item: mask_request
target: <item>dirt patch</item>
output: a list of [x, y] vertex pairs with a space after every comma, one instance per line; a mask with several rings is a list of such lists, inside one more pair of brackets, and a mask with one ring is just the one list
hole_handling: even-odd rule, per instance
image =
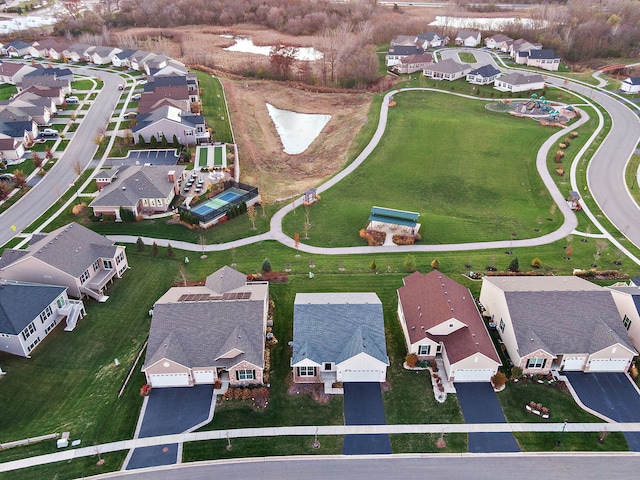
[[302, 394], [310, 396], [316, 403], [323, 404], [328, 404], [333, 396], [325, 393], [323, 384], [299, 384], [295, 383], [290, 379], [290, 383], [287, 392], [290, 395], [297, 395]]
[[[263, 197], [268, 201], [300, 194], [308, 188], [316, 185], [342, 168], [347, 160], [347, 152], [355, 137], [366, 121], [372, 96], [364, 93], [317, 93], [282, 83], [256, 80], [236, 80], [221, 78], [226, 94], [233, 130], [238, 144], [242, 181], [258, 187]], [[280, 138], [266, 108], [266, 102], [278, 108], [303, 113], [330, 114], [331, 118], [320, 134], [305, 152], [297, 155], [284, 154]]]

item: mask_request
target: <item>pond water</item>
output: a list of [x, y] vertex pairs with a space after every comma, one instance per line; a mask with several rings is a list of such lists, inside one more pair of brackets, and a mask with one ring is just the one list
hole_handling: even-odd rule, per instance
[[[235, 44], [229, 47], [225, 48], [225, 50], [235, 52], [250, 53], [268, 56], [271, 52], [272, 46], [255, 46], [251, 37], [237, 37], [231, 37], [235, 39]], [[299, 60], [313, 61], [322, 58], [323, 54], [311, 47], [298, 47], [298, 51], [295, 58]], [[220, 35], [225, 38], [230, 38], [229, 35]]]
[[331, 115], [317, 114], [305, 114], [279, 109], [267, 103], [266, 107], [284, 146], [283, 150], [285, 153], [293, 155], [303, 153], [317, 137], [331, 118]]
[[517, 23], [530, 28], [533, 24], [533, 20], [528, 18], [513, 17], [509, 18], [480, 18], [462, 17], [440, 16], [436, 16], [435, 21], [431, 22], [429, 25], [459, 28], [474, 28], [486, 30], [499, 30], [506, 25]]

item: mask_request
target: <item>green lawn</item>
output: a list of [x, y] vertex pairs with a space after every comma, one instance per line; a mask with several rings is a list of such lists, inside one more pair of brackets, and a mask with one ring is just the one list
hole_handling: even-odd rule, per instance
[[458, 55], [460, 62], [467, 63], [475, 63], [478, 61], [477, 60], [474, 54], [470, 52], [459, 52]]
[[631, 194], [635, 200], [638, 205], [640, 205], [640, 186], [638, 183], [637, 176], [640, 166], [640, 155], [636, 154], [632, 156], [625, 173], [625, 177], [626, 183], [630, 190]]
[[203, 168], [202, 167], [207, 167], [208, 157], [208, 149], [206, 148], [200, 148], [199, 153], [197, 161], [197, 167]]
[[232, 136], [231, 129], [227, 113], [223, 89], [219, 80], [206, 73], [195, 70], [197, 76], [201, 93], [201, 97], [203, 112], [208, 125], [213, 130], [212, 141], [218, 141], [224, 143], [234, 143]]
[[80, 80], [72, 82], [71, 85], [72, 90], [92, 90], [94, 87], [94, 81], [89, 79], [84, 79], [86, 80]]
[[0, 84], [0, 100], [7, 100], [11, 98], [11, 96], [17, 93], [17, 88], [15, 85], [9, 84]]
[[[362, 166], [334, 187], [323, 193], [321, 201], [310, 207], [310, 238], [306, 243], [322, 246], [346, 246], [364, 244], [358, 236], [359, 229], [366, 226], [370, 208], [374, 205], [420, 212], [422, 242], [434, 244], [497, 240], [508, 238], [528, 238], [542, 235], [556, 229], [562, 222], [561, 215], [549, 213], [553, 202], [542, 182], [535, 167], [535, 156], [541, 144], [554, 131], [527, 119], [519, 119], [485, 109], [486, 101], [475, 101], [429, 92], [405, 92], [394, 96], [397, 106], [390, 110], [387, 130], [382, 141]], [[299, 208], [297, 213], [286, 215], [283, 226], [289, 236], [304, 232], [305, 217]]]

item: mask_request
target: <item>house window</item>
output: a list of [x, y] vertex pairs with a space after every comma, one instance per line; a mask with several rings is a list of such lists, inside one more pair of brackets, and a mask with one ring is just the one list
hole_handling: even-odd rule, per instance
[[155, 199], [150, 199], [149, 202], [150, 202], [150, 206], [155, 207]]
[[438, 344], [436, 349], [436, 353], [441, 353], [442, 351], [442, 344]]
[[237, 370], [236, 373], [236, 378], [238, 381], [245, 380], [254, 380], [255, 378], [255, 370]]
[[311, 377], [316, 376], [316, 367], [310, 366], [300, 366], [302, 367], [297, 367], [298, 376], [301, 377]]
[[125, 253], [121, 252], [116, 256], [116, 263], [119, 264], [124, 260], [124, 254]]
[[81, 284], [83, 284], [88, 280], [90, 275], [88, 270], [87, 270], [80, 276], [80, 280]]
[[430, 345], [419, 345], [418, 350], [418, 355], [429, 355], [430, 351]]
[[623, 321], [623, 323], [626, 329], [629, 330], [632, 322], [631, 322], [630, 318], [626, 315], [625, 314]]
[[113, 262], [109, 259], [104, 259], [102, 260], [103, 264], [103, 268], [106, 270], [110, 270], [113, 268], [112, 263]]
[[505, 323], [501, 317], [499, 326], [501, 333], [504, 333], [505, 327]]
[[532, 357], [527, 360], [526, 368], [539, 369], [541, 369], [545, 367], [547, 360], [546, 358], [540, 358]]
[[163, 199], [156, 199], [156, 205], [159, 207], [163, 206], [162, 205]]
[[50, 305], [46, 307], [46, 308], [40, 315], [41, 323], [43, 323], [44, 324], [47, 319], [52, 315], [52, 309]]
[[324, 370], [327, 371], [331, 371], [333, 366], [331, 362], [325, 362], [324, 365]]
[[193, 130], [189, 129], [185, 130], [185, 135], [188, 136], [192, 136], [193, 134]]
[[22, 336], [24, 340], [28, 339], [36, 330], [34, 323], [35, 322], [31, 322], [22, 332]]
[[29, 352], [40, 342], [40, 338], [38, 337], [28, 346], [27, 351]]
[[100, 267], [99, 262], [97, 259], [93, 264], [93, 268], [94, 272], [96, 272], [98, 271]]
[[64, 297], [62, 296], [60, 296], [57, 300], [57, 304], [58, 308], [61, 308], [65, 306], [66, 305], [66, 301]]

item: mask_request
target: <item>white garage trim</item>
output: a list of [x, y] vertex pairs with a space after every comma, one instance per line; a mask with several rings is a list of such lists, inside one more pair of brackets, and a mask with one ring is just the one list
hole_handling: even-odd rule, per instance
[[571, 371], [582, 371], [582, 367], [584, 366], [586, 361], [586, 357], [582, 356], [580, 357], [564, 357], [561, 369]]
[[454, 382], [471, 382], [490, 381], [492, 376], [494, 375], [494, 370], [490, 369], [459, 369], [453, 371]]
[[199, 384], [210, 384], [214, 383], [214, 370], [207, 370], [205, 371], [193, 371], [194, 379], [194, 383]]
[[385, 382], [385, 372], [380, 370], [346, 370], [342, 372], [342, 382]]
[[629, 359], [619, 358], [617, 359], [592, 359], [589, 365], [589, 371], [592, 372], [598, 371], [605, 372], [624, 372], [629, 364]]
[[164, 387], [174, 387], [189, 386], [189, 375], [186, 373], [169, 373], [165, 374], [150, 374], [149, 379], [151, 386], [155, 388]]

